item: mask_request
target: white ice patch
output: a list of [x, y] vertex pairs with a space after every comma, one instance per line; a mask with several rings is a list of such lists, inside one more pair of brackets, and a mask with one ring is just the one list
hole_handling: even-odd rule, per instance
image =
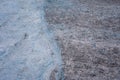
[[[43, 8], [44, 4], [44, 0], [7, 0], [9, 1], [2, 0], [5, 2], [0, 3], [1, 4], [0, 7], [0, 80], [49, 80], [49, 77], [52, 70], [56, 67], [61, 70], [61, 65], [62, 63], [61, 58], [60, 51], [54, 39], [53, 40], [53, 35], [51, 34], [47, 28], [47, 24], [44, 18], [44, 12]], [[10, 13], [13, 16], [9, 16]], [[3, 26], [3, 24], [6, 20], [6, 22]], [[54, 54], [54, 55], [51, 54], [55, 53]]]

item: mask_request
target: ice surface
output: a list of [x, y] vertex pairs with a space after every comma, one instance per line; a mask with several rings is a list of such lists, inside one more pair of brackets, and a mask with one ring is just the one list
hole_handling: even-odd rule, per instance
[[[54, 37], [52, 33], [50, 33], [47, 27], [48, 26], [44, 18], [44, 10], [45, 0], [0, 0], [0, 80], [49, 80], [50, 75], [52, 71], [56, 68], [58, 69], [58, 73], [60, 73], [62, 68], [61, 64], [62, 64], [61, 56], [60, 51], [54, 39]], [[56, 76], [56, 80], [58, 80], [60, 75], [59, 74]]]

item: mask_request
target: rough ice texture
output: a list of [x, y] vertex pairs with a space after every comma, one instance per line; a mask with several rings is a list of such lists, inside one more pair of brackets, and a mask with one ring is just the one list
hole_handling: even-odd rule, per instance
[[57, 71], [54, 76], [55, 78], [55, 80], [59, 80], [61, 77], [62, 72], [62, 67], [61, 53], [59, 48], [57, 45], [55, 39], [54, 41], [54, 36], [48, 29], [48, 25], [44, 17], [45, 13], [44, 12], [45, 0], [0, 0], [0, 80], [49, 80], [52, 73], [52, 71], [57, 70]]
[[64, 62], [64, 72], [65, 80], [120, 80], [120, 0], [47, 0], [48, 2], [45, 11], [46, 15], [46, 19], [49, 24], [51, 29], [54, 33], [56, 35], [56, 39], [58, 42], [62, 50], [62, 58]]
[[[120, 0], [0, 0], [0, 80], [120, 80]], [[61, 70], [63, 65], [63, 71]], [[61, 57], [61, 52], [62, 54], [62, 60]], [[62, 62], [63, 59], [63, 64]]]

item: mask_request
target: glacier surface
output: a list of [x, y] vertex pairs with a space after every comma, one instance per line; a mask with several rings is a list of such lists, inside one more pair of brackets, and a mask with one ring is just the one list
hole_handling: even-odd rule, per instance
[[61, 53], [59, 48], [57, 45], [55, 40], [54, 39], [54, 35], [49, 31], [47, 22], [46, 21], [44, 17], [45, 13], [44, 12], [45, 0], [0, 0], [0, 80], [49, 80], [51, 73], [56, 67], [58, 71], [58, 73], [56, 73], [56, 80], [59, 80], [62, 70], [62, 66]]

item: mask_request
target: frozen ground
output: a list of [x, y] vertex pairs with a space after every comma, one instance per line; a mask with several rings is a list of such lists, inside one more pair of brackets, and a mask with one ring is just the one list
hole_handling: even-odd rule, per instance
[[44, 10], [45, 0], [0, 0], [0, 80], [49, 80], [50, 75], [51, 77], [51, 73], [54, 69], [56, 72], [55, 74], [54, 72], [55, 79], [58, 80], [61, 78], [62, 64], [61, 66], [62, 63], [60, 51], [54, 39], [54, 37], [52, 33], [48, 30], [48, 24], [47, 24], [45, 19], [44, 18]]

